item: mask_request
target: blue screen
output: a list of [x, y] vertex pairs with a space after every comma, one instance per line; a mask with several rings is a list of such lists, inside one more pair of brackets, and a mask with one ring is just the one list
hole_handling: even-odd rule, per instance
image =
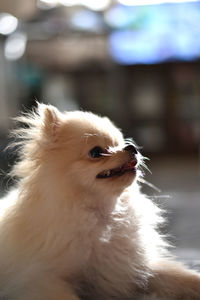
[[200, 2], [195, 2], [193, 3], [166, 4], [143, 6], [127, 6], [119, 5], [113, 8], [107, 13], [106, 18], [109, 25], [112, 29], [109, 38], [109, 48], [110, 54], [115, 61], [119, 63], [128, 65], [133, 64], [151, 64], [169, 61], [192, 61], [200, 58]]

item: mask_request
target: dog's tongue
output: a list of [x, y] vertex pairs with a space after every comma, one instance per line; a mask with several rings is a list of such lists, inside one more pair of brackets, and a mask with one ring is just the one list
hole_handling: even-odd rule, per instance
[[137, 160], [136, 159], [132, 159], [132, 160], [126, 163], [123, 167], [124, 170], [129, 170], [134, 169], [137, 163]]
[[120, 167], [112, 169], [102, 171], [102, 172], [97, 175], [97, 178], [109, 178], [115, 176], [120, 176], [126, 173], [126, 172], [135, 171], [136, 169], [137, 161], [136, 159], [132, 159]]

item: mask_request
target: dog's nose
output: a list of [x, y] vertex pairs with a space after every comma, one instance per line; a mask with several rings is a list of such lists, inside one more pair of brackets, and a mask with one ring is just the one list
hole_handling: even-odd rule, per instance
[[135, 147], [131, 144], [130, 144], [126, 146], [125, 146], [124, 150], [130, 152], [132, 154], [137, 154], [138, 153]]

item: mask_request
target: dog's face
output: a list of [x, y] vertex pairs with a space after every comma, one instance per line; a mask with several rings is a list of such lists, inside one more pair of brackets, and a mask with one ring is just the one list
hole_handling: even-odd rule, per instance
[[[121, 132], [113, 124], [109, 119], [100, 117], [91, 113], [77, 111], [73, 112], [60, 113], [52, 107], [46, 106], [43, 109], [43, 125], [40, 131], [39, 140], [40, 146], [43, 150], [40, 161], [45, 172], [46, 179], [51, 178], [50, 186], [55, 185], [64, 193], [70, 193], [74, 195], [80, 195], [88, 194], [94, 197], [105, 197], [105, 195], [109, 197], [119, 195], [125, 187], [129, 186], [136, 177], [139, 155], [134, 144], [130, 141], [125, 141]], [[41, 146], [42, 139], [44, 146]]]

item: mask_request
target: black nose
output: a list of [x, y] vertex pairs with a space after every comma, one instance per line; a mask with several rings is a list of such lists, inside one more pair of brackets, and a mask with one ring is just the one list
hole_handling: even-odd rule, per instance
[[137, 154], [138, 153], [135, 147], [136, 146], [131, 145], [133, 144], [128, 144], [130, 145], [125, 146], [124, 150], [129, 152], [133, 154]]

